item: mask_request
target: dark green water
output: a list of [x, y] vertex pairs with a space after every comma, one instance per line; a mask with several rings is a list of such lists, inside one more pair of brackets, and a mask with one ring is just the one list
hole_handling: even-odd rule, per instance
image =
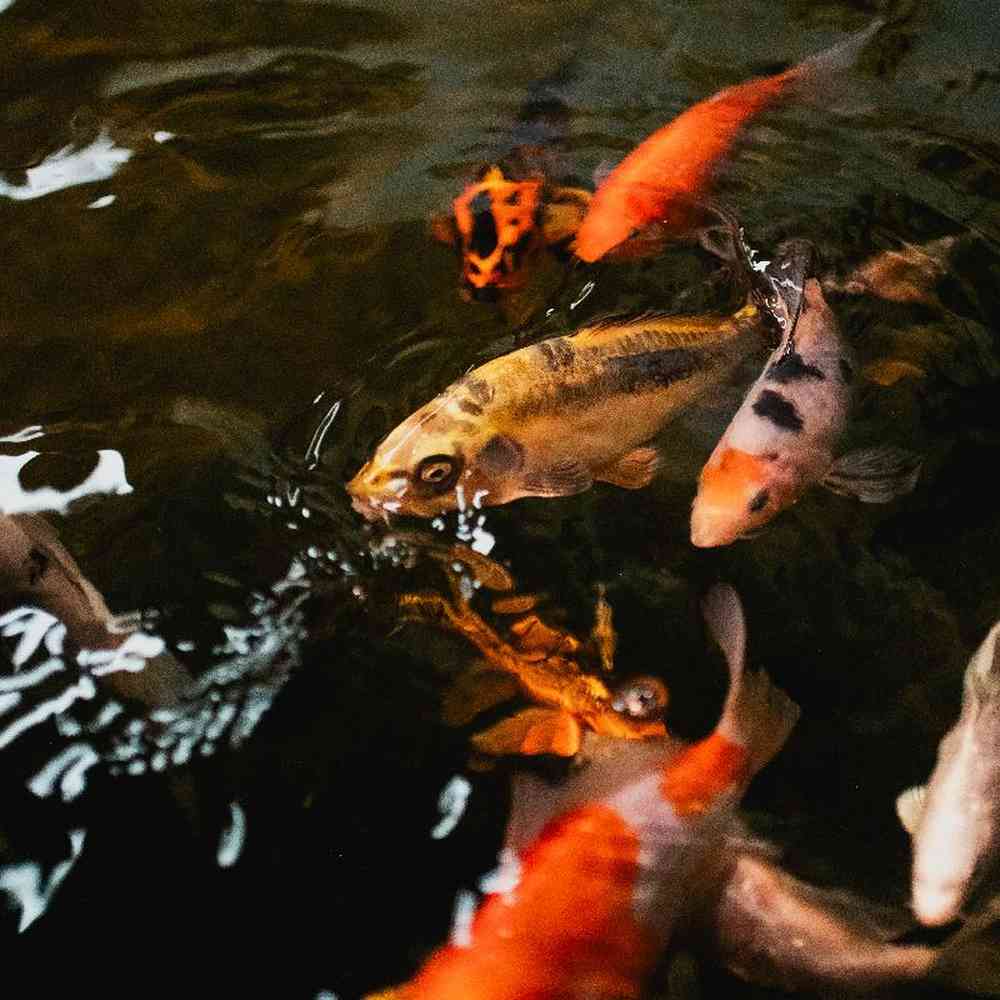
[[[476, 777], [468, 812], [450, 838], [431, 840], [440, 788], [464, 766], [467, 734], [440, 725], [437, 704], [443, 682], [471, 658], [467, 647], [424, 628], [395, 628], [389, 597], [428, 578], [374, 560], [342, 487], [382, 435], [469, 366], [512, 346], [512, 326], [498, 309], [459, 300], [454, 253], [429, 238], [428, 217], [444, 209], [476, 166], [508, 151], [528, 88], [560, 69], [569, 125], [559, 167], [580, 182], [688, 105], [733, 82], [791, 64], [883, 14], [896, 19], [868, 50], [850, 88], [823, 106], [786, 106], [757, 121], [719, 174], [715, 193], [742, 218], [756, 247], [799, 235], [816, 241], [828, 272], [842, 276], [872, 253], [953, 234], [961, 238], [933, 306], [838, 298], [834, 305], [861, 358], [912, 357], [927, 376], [861, 392], [847, 446], [887, 441], [924, 452], [926, 470], [914, 495], [882, 509], [815, 491], [755, 539], [718, 551], [694, 551], [686, 539], [695, 478], [761, 360], [665, 433], [666, 472], [637, 494], [604, 486], [562, 501], [527, 500], [488, 514], [485, 526], [523, 591], [545, 591], [572, 627], [588, 629], [595, 584], [606, 582], [620, 635], [619, 673], [660, 673], [671, 688], [670, 728], [694, 736], [714, 723], [724, 679], [697, 620], [697, 595], [714, 580], [731, 580], [746, 604], [753, 656], [802, 704], [803, 718], [787, 749], [754, 785], [746, 804], [798, 875], [898, 903], [908, 892], [909, 852], [892, 807], [897, 792], [927, 776], [938, 740], [955, 716], [966, 658], [1000, 614], [1000, 528], [992, 474], [1000, 454], [998, 311], [1000, 307], [1000, 14], [990, 1], [593, 3], [580, 0], [463, 3], [173, 2], [74, 4], [15, 0], [0, 12], [0, 339], [0, 435], [40, 425], [42, 437], [0, 445], [4, 455], [54, 453], [48, 475], [67, 475], [98, 448], [120, 452], [132, 491], [55, 516], [62, 538], [116, 613], [140, 608], [193, 674], [206, 675], [252, 631], [280, 638], [256, 677], [219, 678], [269, 710], [239, 747], [166, 772], [115, 776], [105, 762], [88, 771], [86, 791], [69, 801], [30, 794], [24, 782], [65, 745], [50, 720], [3, 749], [0, 861], [54, 864], [69, 854], [68, 831], [86, 830], [82, 854], [46, 912], [19, 937], [17, 908], [0, 917], [4, 953], [24, 959], [32, 991], [310, 997], [329, 989], [343, 1000], [401, 979], [446, 935], [455, 894], [492, 866], [506, 813], [505, 776]], [[573, 271], [547, 304], [554, 333], [611, 310], [725, 307], [726, 290], [703, 285], [716, 265], [703, 254], [678, 246], [657, 260]], [[236, 800], [247, 817], [245, 846], [234, 867], [217, 865], [218, 840]], [[707, 963], [701, 969], [701, 996], [762, 996]], [[285, 608], [290, 572], [303, 599], [292, 625], [258, 606]], [[317, 456], [308, 447], [338, 399]], [[570, 309], [588, 280], [594, 293]]]

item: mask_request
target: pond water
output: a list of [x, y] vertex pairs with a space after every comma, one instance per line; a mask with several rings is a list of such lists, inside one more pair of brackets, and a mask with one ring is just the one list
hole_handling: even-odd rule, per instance
[[[730, 580], [746, 603], [752, 655], [802, 706], [802, 720], [787, 748], [754, 784], [745, 804], [755, 830], [782, 846], [785, 865], [801, 877], [899, 904], [908, 898], [909, 845], [893, 811], [897, 793], [926, 777], [959, 704], [964, 663], [1000, 612], [1000, 526], [990, 473], [1000, 454], [1000, 292], [1000, 12], [990, 0], [642, 2], [229, 2], [64, 3], [0, 2], [0, 204], [3, 365], [0, 369], [0, 508], [27, 511], [34, 489], [54, 485], [51, 520], [84, 574], [116, 613], [140, 611], [147, 633], [196, 681], [197, 693], [168, 719], [100, 686], [2, 732], [0, 844], [3, 952], [24, 961], [32, 994], [69, 990], [352, 998], [404, 979], [447, 934], [456, 895], [493, 866], [507, 813], [508, 772], [467, 769], [469, 730], [441, 722], [440, 695], [476, 654], [462, 639], [397, 619], [395, 595], [445, 583], [433, 559], [402, 566], [351, 508], [344, 486], [384, 434], [469, 367], [512, 348], [516, 333], [564, 332], [605, 313], [730, 307], [710, 256], [680, 244], [654, 258], [587, 267], [552, 261], [541, 298], [512, 311], [459, 298], [456, 257], [428, 228], [478, 167], [510, 152], [519, 137], [519, 110], [539, 80], [552, 80], [567, 114], [550, 162], [562, 179], [593, 187], [593, 174], [684, 108], [729, 84], [790, 65], [883, 15], [889, 20], [842, 91], [768, 111], [749, 127], [712, 188], [762, 249], [794, 235], [816, 242], [827, 274], [841, 277], [873, 253], [957, 237], [931, 302], [905, 304], [843, 294], [830, 299], [862, 362], [908, 360], [921, 376], [862, 388], [845, 447], [886, 442], [921, 451], [925, 469], [913, 495], [879, 508], [815, 490], [755, 538], [716, 551], [691, 548], [687, 522], [697, 476], [764, 354], [663, 433], [666, 467], [647, 490], [603, 486], [563, 500], [525, 500], [475, 516], [401, 526], [489, 549], [525, 593], [545, 593], [544, 615], [579, 635], [589, 631], [599, 584], [615, 612], [617, 675], [658, 674], [671, 690], [667, 726], [685, 737], [708, 732], [718, 712], [725, 676], [699, 622], [697, 598], [713, 581]], [[30, 630], [9, 599], [4, 642], [11, 664], [58, 662], [62, 648]], [[472, 782], [465, 813], [451, 834], [435, 838], [441, 790], [458, 774]], [[687, 995], [767, 996], [704, 960]]]

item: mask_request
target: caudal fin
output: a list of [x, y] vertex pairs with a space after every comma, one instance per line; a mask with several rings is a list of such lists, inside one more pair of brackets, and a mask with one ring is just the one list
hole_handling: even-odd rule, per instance
[[[884, 19], [877, 19], [865, 28], [851, 35], [828, 49], [807, 58], [788, 72], [788, 95], [821, 107], [825, 110], [849, 111], [854, 110], [859, 94], [852, 99], [852, 92], [847, 78], [849, 72], [857, 63], [863, 51], [885, 24]], [[866, 94], [862, 99], [865, 105], [870, 102]]]
[[776, 755], [786, 741], [800, 714], [799, 706], [762, 671], [747, 671], [745, 667], [746, 643], [746, 627], [740, 599], [731, 585], [722, 584], [714, 586], [703, 601], [702, 608], [707, 626], [726, 658], [730, 674], [730, 688], [717, 729], [718, 733], [730, 741], [746, 748], [749, 755], [750, 774], [756, 773]]

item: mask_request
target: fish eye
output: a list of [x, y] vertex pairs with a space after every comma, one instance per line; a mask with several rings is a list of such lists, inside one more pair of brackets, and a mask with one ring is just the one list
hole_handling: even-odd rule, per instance
[[769, 500], [769, 491], [766, 489], [762, 489], [752, 498], [748, 506], [749, 512], [759, 512], [765, 508]]
[[638, 721], [649, 721], [660, 717], [666, 708], [669, 698], [667, 689], [663, 682], [654, 677], [645, 676], [632, 679], [618, 688], [613, 697], [612, 706], [618, 713]]
[[422, 459], [417, 468], [417, 477], [419, 481], [431, 487], [437, 492], [442, 492], [451, 486], [457, 477], [459, 469], [458, 464], [454, 458], [444, 455], [433, 455]]

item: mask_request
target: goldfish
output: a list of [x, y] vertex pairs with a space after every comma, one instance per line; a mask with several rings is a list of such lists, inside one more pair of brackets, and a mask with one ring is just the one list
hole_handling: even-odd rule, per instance
[[798, 707], [762, 673], [745, 669], [745, 632], [739, 600], [729, 587], [718, 587], [705, 600], [705, 616], [726, 657], [731, 681], [719, 722], [708, 737], [690, 746], [670, 738], [615, 746], [554, 789], [526, 776], [519, 784], [495, 886], [468, 926], [457, 926], [451, 943], [433, 954], [401, 993], [409, 1000], [475, 997], [479, 1000], [623, 1000], [637, 997], [672, 934], [686, 902], [688, 882], [708, 856], [722, 847], [737, 804], [754, 775], [778, 753], [798, 719]]
[[703, 468], [691, 514], [691, 542], [698, 547], [724, 546], [768, 523], [818, 482], [833, 491], [872, 503], [884, 503], [914, 489], [921, 465], [920, 457], [898, 448], [883, 446], [852, 452], [835, 460], [835, 450], [847, 426], [856, 361], [815, 278], [805, 280], [797, 321], [791, 323]]
[[690, 228], [690, 205], [707, 191], [713, 170], [732, 147], [742, 128], [754, 117], [789, 96], [809, 89], [821, 94], [833, 75], [850, 66], [884, 22], [878, 20], [834, 47], [776, 75], [754, 79], [725, 89], [692, 107], [642, 141], [599, 185], [577, 232], [572, 250], [579, 259], [592, 264], [620, 246], [654, 223], [664, 237], [682, 235]]
[[917, 918], [926, 925], [943, 925], [959, 916], [973, 892], [983, 884], [1000, 855], [1000, 699], [1000, 622], [994, 625], [969, 662], [964, 677], [961, 716], [940, 742], [936, 765], [926, 785], [908, 789], [897, 799], [897, 812], [905, 828], [913, 836], [912, 905]]
[[581, 493], [597, 480], [636, 490], [651, 482], [661, 458], [648, 442], [673, 416], [727, 376], [756, 344], [752, 334], [761, 329], [761, 311], [752, 302], [729, 317], [645, 315], [623, 321], [598, 322], [571, 335], [551, 338], [496, 358], [462, 377], [392, 430], [347, 486], [356, 510], [370, 520], [396, 513], [429, 518], [457, 508], [502, 505], [524, 496], [555, 497]]

